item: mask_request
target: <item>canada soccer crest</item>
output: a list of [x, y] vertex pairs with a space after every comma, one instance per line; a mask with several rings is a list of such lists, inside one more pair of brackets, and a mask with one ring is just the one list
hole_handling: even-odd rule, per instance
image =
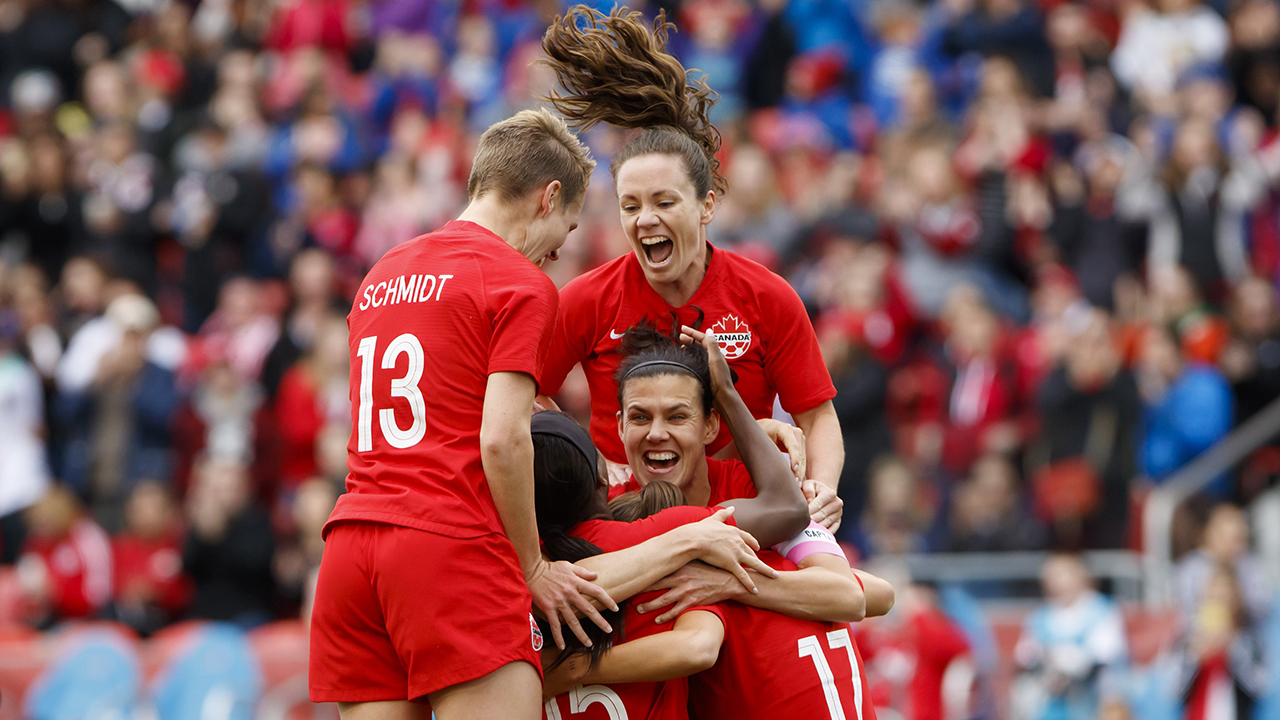
[[710, 328], [720, 348], [727, 360], [734, 360], [744, 355], [751, 345], [752, 337], [749, 326], [733, 314], [724, 317]]
[[537, 624], [535, 617], [530, 612], [529, 617], [531, 631], [532, 647], [535, 652], [540, 652], [543, 647], [544, 641], [543, 635]]

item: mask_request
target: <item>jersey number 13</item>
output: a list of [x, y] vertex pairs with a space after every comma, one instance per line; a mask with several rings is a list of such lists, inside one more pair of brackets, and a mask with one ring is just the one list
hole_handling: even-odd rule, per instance
[[[393, 339], [383, 352], [381, 363], [382, 369], [394, 369], [401, 354], [408, 354], [409, 361], [405, 376], [391, 380], [391, 396], [406, 399], [411, 411], [412, 421], [408, 428], [401, 428], [396, 419], [394, 408], [383, 408], [378, 411], [379, 426], [386, 442], [397, 449], [411, 448], [423, 439], [426, 429], [426, 409], [424, 397], [418, 386], [423, 373], [425, 356], [421, 343], [414, 334], [404, 333]], [[357, 355], [360, 361], [357, 452], [372, 451], [373, 383], [373, 358], [376, 352], [377, 336], [361, 338], [358, 344]]]

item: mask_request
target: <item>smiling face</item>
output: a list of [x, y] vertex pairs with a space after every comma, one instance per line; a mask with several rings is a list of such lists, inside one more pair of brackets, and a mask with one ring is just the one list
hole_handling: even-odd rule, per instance
[[632, 473], [642, 486], [654, 480], [663, 480], [685, 490], [706, 466], [706, 445], [716, 438], [719, 427], [719, 416], [713, 412], [709, 414], [703, 411], [702, 387], [696, 378], [682, 374], [666, 374], [626, 380], [619, 416], [619, 431]]
[[674, 285], [691, 278], [700, 279], [705, 267], [706, 241], [703, 229], [715, 215], [715, 193], [710, 192], [699, 198], [679, 156], [667, 154], [649, 154], [635, 157], [624, 162], [618, 170], [616, 180], [623, 229], [651, 285]]

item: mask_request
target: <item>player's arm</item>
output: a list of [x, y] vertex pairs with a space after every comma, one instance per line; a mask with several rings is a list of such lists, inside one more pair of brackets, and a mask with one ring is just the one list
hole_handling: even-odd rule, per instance
[[806, 438], [808, 477], [816, 483], [807, 484], [805, 491], [812, 519], [834, 531], [838, 528], [842, 517], [843, 505], [836, 493], [845, 458], [842, 433], [839, 421], [832, 402], [828, 400], [811, 409], [795, 414], [794, 419]]
[[725, 629], [720, 617], [710, 611], [694, 610], [680, 615], [671, 630], [615, 645], [606, 651], [594, 668], [589, 668], [589, 656], [576, 654], [545, 674], [544, 698], [549, 699], [579, 684], [611, 684], [631, 682], [658, 682], [685, 677], [707, 670], [716, 663], [724, 637]]
[[893, 587], [888, 581], [856, 568], [852, 568], [852, 572], [861, 583], [866, 600], [866, 607], [865, 618], [885, 616], [892, 608], [895, 602], [895, 592]]
[[[741, 586], [745, 594], [753, 594], [756, 587], [754, 580], [761, 576], [772, 577], [779, 574], [753, 554], [760, 547], [752, 535], [726, 523], [737, 511], [726, 507], [702, 521], [681, 526], [626, 549], [583, 559], [576, 564], [595, 573], [597, 582], [613, 599], [626, 600], [673, 572], [693, 561], [700, 561], [721, 568]], [[744, 566], [756, 572], [747, 573]]]
[[735, 518], [739, 527], [749, 531], [763, 544], [771, 545], [795, 536], [809, 524], [807, 504], [786, 457], [778, 451], [775, 443], [757, 423], [734, 387], [729, 366], [713, 337], [685, 325], [682, 330], [682, 340], [703, 344], [709, 354], [715, 406], [734, 436], [738, 452], [757, 490], [756, 498], [735, 500], [724, 504], [737, 508]]
[[566, 562], [549, 563], [542, 557], [539, 546], [534, 508], [533, 449], [530, 427], [530, 416], [537, 385], [529, 375], [517, 372], [496, 372], [488, 375], [480, 436], [482, 465], [498, 515], [517, 553], [523, 574], [532, 594], [534, 607], [548, 619], [557, 647], [565, 648], [559, 622], [562, 618], [586, 645], [592, 644], [576, 617], [579, 611], [609, 633], [613, 630], [587, 598], [594, 598], [613, 611], [618, 607], [604, 590], [588, 581], [596, 578], [593, 572]]
[[893, 589], [888, 583], [867, 573], [855, 572], [850, 566], [832, 535], [816, 524], [791, 540], [776, 547], [777, 551], [795, 562], [799, 570], [780, 573], [777, 578], [762, 579], [757, 585], [760, 591], [749, 598], [742, 595], [715, 570], [691, 565], [655, 584], [654, 588], [671, 588], [666, 594], [637, 608], [642, 613], [665, 609], [657, 619], [659, 623], [668, 621], [687, 608], [730, 600], [803, 619], [833, 622], [856, 622], [868, 615], [868, 581], [873, 614], [885, 614], [893, 604]]

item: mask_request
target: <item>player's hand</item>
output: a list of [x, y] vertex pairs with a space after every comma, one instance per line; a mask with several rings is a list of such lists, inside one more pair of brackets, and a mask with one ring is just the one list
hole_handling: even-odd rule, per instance
[[789, 456], [793, 475], [801, 482], [805, 480], [807, 468], [806, 439], [803, 430], [793, 425], [769, 418], [757, 419], [757, 423], [770, 439], [784, 452]]
[[614, 612], [619, 607], [604, 590], [590, 581], [597, 577], [596, 573], [564, 561], [550, 562], [540, 559], [532, 572], [526, 574], [526, 582], [532, 595], [534, 605], [547, 620], [557, 647], [563, 650], [565, 646], [561, 625], [562, 621], [567, 624], [582, 643], [588, 647], [593, 644], [578, 620], [579, 612], [606, 632], [612, 632], [612, 627], [587, 598], [592, 597]]
[[710, 518], [682, 527], [692, 534], [697, 546], [696, 559], [732, 573], [747, 590], [754, 594], [758, 591], [746, 568], [771, 577], [777, 577], [777, 573], [754, 554], [760, 549], [757, 540], [749, 533], [726, 523], [733, 513], [733, 507], [719, 509]]
[[835, 490], [822, 482], [814, 480], [806, 480], [800, 485], [805, 497], [809, 502], [808, 510], [813, 521], [822, 525], [833, 532], [839, 528], [843, 513], [843, 502], [838, 496]]
[[673, 620], [690, 608], [712, 604], [736, 598], [741, 591], [739, 580], [726, 571], [695, 562], [687, 565], [650, 586], [647, 591], [668, 589], [661, 597], [638, 606], [637, 611], [642, 614], [667, 609], [654, 620], [659, 625]]
[[608, 481], [611, 486], [618, 486], [627, 484], [631, 476], [630, 467], [626, 464], [619, 464], [606, 459], [606, 463], [608, 475]]
[[688, 344], [699, 343], [707, 350], [710, 370], [713, 398], [718, 399], [722, 392], [733, 390], [734, 386], [732, 375], [729, 365], [712, 334], [705, 333], [688, 326], [682, 326], [680, 338], [683, 343]]

